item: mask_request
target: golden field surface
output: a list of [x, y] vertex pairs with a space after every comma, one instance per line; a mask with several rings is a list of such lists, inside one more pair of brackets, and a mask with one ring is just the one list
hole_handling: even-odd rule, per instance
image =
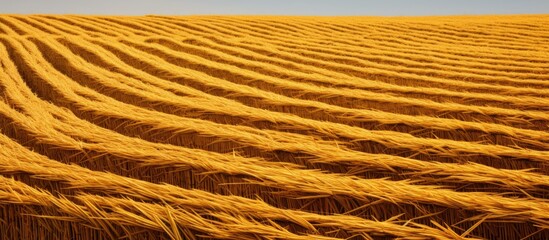
[[0, 239], [435, 239], [549, 239], [549, 16], [357, 17], [146, 16], [134, 17], [44, 15], [0, 15]]

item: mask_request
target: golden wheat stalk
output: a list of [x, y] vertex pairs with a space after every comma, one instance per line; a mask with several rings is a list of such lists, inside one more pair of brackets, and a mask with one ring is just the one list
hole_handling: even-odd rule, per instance
[[[377, 141], [386, 144], [397, 142], [395, 147], [400, 146], [400, 148], [406, 146], [399, 141], [404, 141], [414, 145], [414, 141], [418, 145], [407, 147], [411, 149], [424, 149], [433, 143], [430, 142], [440, 142], [431, 148], [426, 150], [427, 153], [435, 154], [439, 154], [443, 156], [455, 156], [459, 154], [480, 154], [490, 156], [503, 156], [530, 159], [544, 162], [549, 158], [545, 152], [528, 150], [516, 149], [494, 145], [485, 145], [477, 146], [473, 143], [458, 142], [454, 142], [450, 140], [410, 139], [409, 141], [401, 140], [397, 140], [407, 135], [400, 135], [387, 132], [382, 132], [381, 136], [379, 136]], [[154, 118], [148, 116], [153, 113], [145, 109], [135, 108], [126, 104], [125, 108], [132, 109], [132, 112], [142, 112], [142, 117], [148, 120], [139, 120], [142, 122], [159, 122], [153, 127], [169, 124], [162, 128], [175, 130], [182, 127], [170, 126], [169, 122], [177, 121], [176, 117], [156, 112]], [[297, 135], [283, 134], [279, 132], [267, 131], [269, 130], [257, 131], [240, 127], [235, 127], [231, 126], [235, 131], [244, 130], [248, 132], [254, 132], [261, 135], [269, 133], [270, 137], [281, 135], [278, 139], [284, 139], [299, 138]], [[204, 131], [208, 128], [212, 128], [217, 125], [208, 122], [188, 119], [184, 122], [194, 122], [193, 125], [204, 126], [204, 129], [197, 131]], [[126, 115], [122, 112], [114, 112], [107, 114], [115, 117], [137, 121], [139, 121], [134, 117]], [[227, 139], [230, 137], [225, 126], [224, 130], [216, 133], [216, 135], [221, 136], [225, 135]], [[123, 103], [110, 101], [109, 103], [114, 107], [122, 107]], [[89, 103], [84, 107], [93, 111], [94, 104]], [[250, 138], [249, 141], [253, 144], [257, 145], [257, 138]], [[267, 148], [272, 148], [277, 145], [268, 144]], [[96, 95], [99, 99], [103, 98], [107, 101], [102, 95]], [[165, 121], [161, 121], [160, 115], [164, 117]], [[214, 134], [203, 132], [203, 134], [210, 135]], [[369, 132], [370, 137], [376, 136]], [[181, 131], [190, 131], [186, 128]], [[363, 136], [369, 131], [364, 131]], [[265, 144], [270, 140], [264, 140]], [[83, 102], [81, 100], [72, 102]], [[101, 109], [108, 109], [108, 107], [104, 107]], [[43, 77], [47, 80], [47, 75]], [[180, 123], [184, 119], [179, 119]], [[369, 140], [363, 138], [360, 140]], [[476, 150], [480, 148], [484, 150]], [[73, 82], [66, 82], [70, 84]]]
[[83, 222], [104, 231], [114, 238], [117, 233], [112, 230], [113, 225], [124, 228], [128, 226], [144, 228], [166, 233], [172, 239], [184, 239], [182, 235], [189, 230], [199, 231], [199, 235], [221, 239], [256, 239], [260, 237], [268, 238], [303, 239], [340, 239], [316, 235], [297, 235], [290, 232], [273, 222], [262, 223], [258, 221], [249, 220], [237, 215], [231, 214], [221, 211], [206, 212], [201, 214], [175, 206], [160, 204], [154, 204], [136, 201], [126, 198], [105, 197], [96, 195], [80, 194], [73, 197], [81, 204], [73, 202], [66, 197], [56, 197], [44, 190], [36, 189], [18, 181], [0, 176], [0, 194], [1, 204], [32, 205], [44, 207], [53, 207], [60, 216], [35, 216], [49, 218], [53, 221], [66, 221]]
[[[165, 83], [151, 75], [143, 76], [138, 72], [132, 70], [130, 74], [139, 76], [139, 84], [143, 84], [140, 80], [151, 84], [160, 85], [158, 96], [151, 100], [151, 107], [161, 106], [165, 110], [167, 106], [172, 105], [174, 109], [179, 109], [178, 105], [189, 109], [198, 108], [202, 111], [208, 111], [218, 114], [219, 104], [235, 107], [224, 110], [225, 114], [241, 117], [246, 117], [254, 121], [267, 121], [279, 123], [286, 122], [294, 128], [305, 123], [312, 123], [304, 126], [305, 129], [314, 128], [328, 129], [339, 136], [355, 139], [357, 137], [347, 134], [354, 131], [338, 131], [336, 127], [323, 126], [320, 122], [307, 121], [302, 118], [294, 118], [285, 114], [248, 107], [237, 102], [205, 94], [202, 92], [187, 88], [181, 88], [169, 82]], [[429, 117], [401, 115], [384, 112], [339, 108], [336, 106], [322, 105], [322, 110], [332, 112], [339, 115], [343, 115], [343, 119], [355, 119], [359, 121], [365, 121], [377, 122], [381, 124], [403, 124], [425, 128], [453, 131], [457, 129], [472, 130], [495, 134], [505, 134], [511, 138], [532, 139], [529, 143], [542, 147], [547, 144], [541, 142], [549, 136], [546, 132], [521, 129], [514, 128], [499, 124], [494, 124], [467, 122], [450, 119], [444, 119]], [[117, 56], [106, 51], [100, 51], [92, 46], [83, 46], [75, 41], [62, 41], [73, 46], [77, 45], [90, 54], [95, 54], [96, 59], [102, 59], [96, 63], [103, 67], [114, 68], [126, 65], [121, 61], [110, 64]], [[193, 97], [187, 100], [178, 96], [171, 95], [173, 90], [180, 90], [181, 94], [190, 94], [194, 96], [206, 98], [207, 102], [198, 106], [193, 102], [197, 99]], [[280, 98], [269, 98], [282, 104], [288, 104], [297, 105], [298, 99], [287, 98], [282, 102]], [[131, 93], [131, 89], [121, 86], [118, 91], [114, 89], [109, 91], [117, 91], [116, 94], [120, 96]], [[135, 94], [139, 94], [140, 98], [153, 97], [149, 94], [145, 95], [142, 86], [138, 85]], [[301, 106], [310, 108], [318, 102], [304, 101]], [[104, 88], [114, 88], [116, 83], [110, 83]], [[93, 72], [101, 72], [100, 68], [94, 68]], [[137, 84], [130, 80], [132, 82], [124, 81], [124, 84]], [[87, 60], [93, 62], [93, 58], [88, 56]], [[131, 103], [137, 104], [144, 103], [135, 101]], [[126, 77], [117, 76], [118, 80]], [[142, 60], [151, 58], [143, 56]], [[135, 99], [129, 96], [128, 100]], [[263, 98], [268, 97], [262, 93]], [[149, 86], [146, 90], [152, 90]], [[100, 82], [101, 77], [97, 77]], [[162, 96], [162, 100], [157, 99]], [[120, 68], [123, 70], [128, 68]]]
[[256, 219], [267, 219], [288, 221], [303, 227], [313, 230], [317, 227], [331, 227], [343, 229], [356, 234], [363, 232], [373, 234], [386, 234], [403, 237], [410, 237], [415, 236], [451, 238], [450, 232], [445, 232], [417, 224], [412, 224], [418, 228], [400, 226], [389, 222], [379, 222], [347, 216], [327, 216], [298, 211], [275, 208], [260, 201], [234, 196], [221, 196], [198, 190], [188, 190], [165, 184], [157, 184], [119, 176], [114, 174], [93, 171], [74, 165], [67, 165], [51, 160], [25, 149], [4, 136], [0, 134], [0, 146], [7, 151], [0, 153], [0, 169], [4, 174], [25, 173], [29, 174], [33, 178], [48, 181], [61, 181], [67, 183], [71, 189], [82, 191], [90, 191], [98, 193], [106, 193], [116, 195], [120, 194], [145, 201], [154, 200], [177, 205], [181, 208], [187, 208], [198, 213], [220, 210]]
[[[392, 156], [376, 155], [343, 151], [337, 148], [331, 148], [327, 146], [321, 148], [315, 147], [310, 152], [322, 153], [325, 157], [322, 159], [313, 161], [326, 162], [332, 162], [345, 163], [354, 166], [365, 166], [373, 164], [381, 168], [403, 167], [417, 170], [419, 175], [423, 174], [438, 174], [442, 176], [450, 176], [446, 178], [464, 181], [481, 182], [493, 182], [499, 185], [507, 186], [511, 189], [518, 187], [525, 189], [537, 189], [537, 186], [542, 186], [546, 184], [545, 176], [540, 175], [523, 171], [517, 171], [496, 169], [476, 164], [461, 165], [438, 163], [432, 163], [408, 159], [400, 158]], [[70, 125], [65, 125], [57, 128], [72, 135], [79, 134], [78, 139], [86, 138], [86, 135], [82, 135], [80, 131], [70, 126], [77, 126], [78, 119], [73, 117], [66, 120]], [[129, 143], [135, 141], [130, 139], [117, 137], [111, 133], [103, 132], [97, 132], [97, 136], [109, 136], [110, 139], [116, 139], [120, 138], [119, 142], [125, 142]], [[217, 156], [233, 161], [240, 158], [243, 163], [250, 162], [247, 159], [221, 155]], [[74, 142], [71, 147], [64, 145], [63, 148], [69, 148], [82, 149], [82, 145], [78, 142]], [[58, 146], [57, 142], [62, 142], [67, 143], [67, 140], [43, 140]], [[88, 129], [89, 134], [94, 125], [82, 125], [82, 129]], [[116, 150], [111, 152], [105, 151], [112, 154], [118, 152], [124, 157], [129, 154]], [[171, 163], [180, 166], [185, 163], [179, 161]], [[29, 123], [29, 120], [21, 120], [20, 122]], [[38, 113], [33, 107], [32, 113]], [[42, 120], [45, 116], [36, 116]], [[204, 157], [212, 153], [205, 152]], [[277, 145], [271, 142], [272, 147]], [[15, 89], [9, 91], [15, 93]], [[50, 133], [49, 136], [57, 136]], [[193, 161], [186, 163], [191, 165]], [[201, 165], [193, 165], [198, 168]], [[57, 113], [58, 116], [63, 113]], [[166, 149], [170, 152], [174, 151]], [[179, 148], [178, 151], [183, 150]]]
[[[430, 186], [416, 186], [400, 181], [389, 181], [381, 179], [374, 179], [362, 180], [334, 175], [330, 176], [322, 174], [316, 171], [304, 170], [284, 170], [270, 167], [262, 167], [257, 163], [244, 164], [239, 171], [233, 163], [233, 173], [240, 174], [245, 172], [259, 180], [252, 180], [252, 183], [273, 187], [281, 188], [294, 194], [304, 193], [323, 196], [338, 195], [344, 195], [359, 199], [365, 199], [365, 197], [372, 197], [392, 202], [402, 202], [415, 201], [446, 206], [458, 206], [462, 208], [484, 212], [488, 212], [499, 218], [508, 218], [519, 221], [527, 220], [536, 222], [543, 226], [547, 221], [544, 216], [545, 208], [549, 209], [549, 204], [541, 202], [522, 199], [503, 198], [498, 196], [482, 193], [461, 193], [445, 190]], [[123, 147], [117, 147], [114, 142], [107, 145], [96, 145], [102, 149], [109, 146], [114, 148], [105, 152], [115, 152]], [[127, 148], [125, 154], [135, 157], [139, 155], [146, 148], [134, 153], [129, 152]], [[220, 164], [219, 169], [229, 170], [226, 162]], [[79, 143], [81, 147], [88, 148], [96, 144]], [[151, 159], [160, 159], [168, 156], [157, 155]], [[213, 162], [209, 162], [207, 169], [211, 169]], [[172, 165], [177, 164], [181, 160], [175, 160]], [[177, 158], [176, 152], [172, 152], [171, 155]], [[147, 160], [152, 156], [147, 153]], [[167, 165], [165, 161], [162, 165]]]
[[167, 239], [223, 238], [228, 239], [325, 239], [394, 237], [401, 239], [448, 239], [473, 238], [546, 239], [549, 232], [547, 189], [548, 132], [549, 71], [546, 45], [541, 44], [549, 37], [548, 16], [407, 17], [391, 18], [376, 17], [162, 16], [125, 17], [95, 16], [1, 15], [0, 20], [0, 205], [0, 227], [7, 238], [96, 238], [101, 237], [146, 239], [153, 235]]

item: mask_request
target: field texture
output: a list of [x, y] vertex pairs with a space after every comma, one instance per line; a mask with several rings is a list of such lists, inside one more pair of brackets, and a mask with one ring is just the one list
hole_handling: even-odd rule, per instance
[[0, 28], [0, 239], [413, 239], [549, 239], [549, 16], [505, 16], [386, 18], [374, 17], [245, 17], [202, 16], [176, 17], [154, 16], [133, 17], [19, 15], [1, 15]]

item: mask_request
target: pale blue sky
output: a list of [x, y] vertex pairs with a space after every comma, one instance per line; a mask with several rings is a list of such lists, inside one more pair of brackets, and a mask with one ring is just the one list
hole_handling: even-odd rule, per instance
[[125, 1], [117, 0], [0, 0], [0, 13], [37, 14], [87, 14], [110, 15], [142, 15], [146, 14], [187, 15], [237, 14], [246, 15], [367, 15], [384, 16], [407, 15], [452, 15], [475, 14], [549, 14], [549, 0], [376, 0], [242, 0], [198, 0], [194, 1], [184, 0], [129, 0]]

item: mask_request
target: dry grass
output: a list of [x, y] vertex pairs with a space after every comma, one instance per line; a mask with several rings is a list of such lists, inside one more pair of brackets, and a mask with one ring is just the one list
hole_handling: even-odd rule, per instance
[[548, 16], [391, 18], [350, 17], [340, 18], [278, 17], [177, 17], [37, 16], [0, 15], [0, 227], [3, 239], [116, 239], [387, 239], [549, 239], [549, 69], [548, 46], [541, 44], [549, 38]]

